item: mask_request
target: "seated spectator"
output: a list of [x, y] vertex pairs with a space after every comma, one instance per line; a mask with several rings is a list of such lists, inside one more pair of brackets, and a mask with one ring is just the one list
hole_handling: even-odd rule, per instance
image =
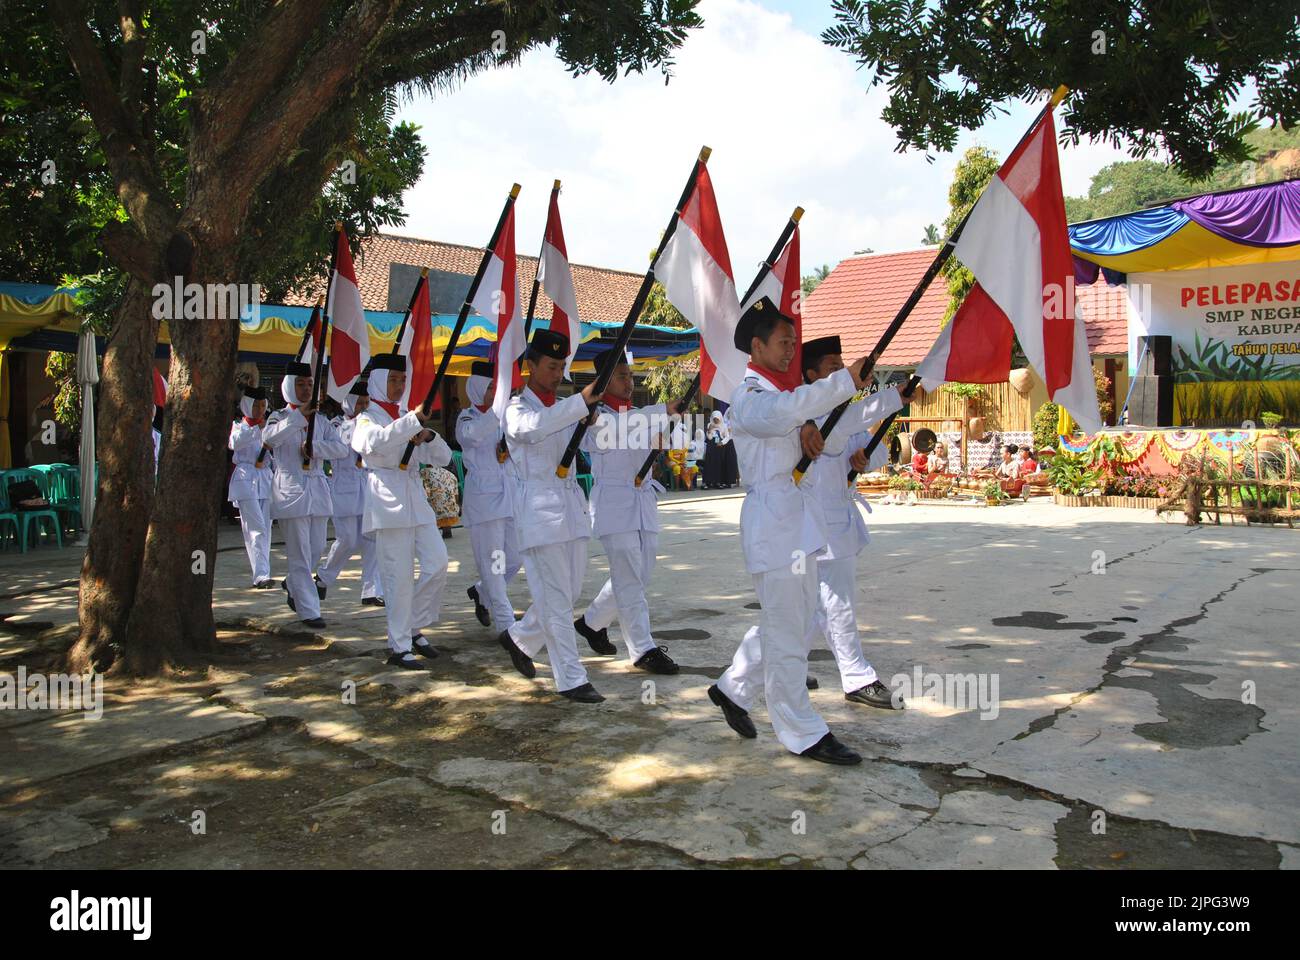
[[947, 447], [945, 443], [940, 442], [935, 445], [933, 453], [929, 456], [928, 463], [928, 472], [931, 474], [944, 474], [949, 471]]
[[911, 461], [911, 469], [918, 477], [923, 477], [929, 472], [928, 463], [928, 455], [918, 451], [913, 454]]
[[1019, 496], [1024, 483], [1020, 476], [1020, 461], [1017, 455], [1019, 448], [1014, 444], [1007, 444], [1002, 451], [1002, 459], [994, 471], [996, 477], [1002, 490], [1012, 496]]

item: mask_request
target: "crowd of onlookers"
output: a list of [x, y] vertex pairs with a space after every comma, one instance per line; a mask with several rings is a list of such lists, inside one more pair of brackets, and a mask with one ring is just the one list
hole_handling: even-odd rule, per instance
[[[1046, 467], [1041, 458], [1053, 456], [1056, 451], [1044, 450], [1036, 457], [1031, 447], [1008, 443], [1001, 449], [1001, 461], [991, 469], [973, 469], [969, 475], [974, 478], [986, 478], [997, 481], [1001, 489], [1010, 496], [1021, 496], [1026, 487], [1047, 483]], [[956, 476], [957, 472], [950, 464], [947, 445], [939, 441], [929, 453], [915, 452], [907, 468], [924, 484], [928, 485], [938, 478]]]

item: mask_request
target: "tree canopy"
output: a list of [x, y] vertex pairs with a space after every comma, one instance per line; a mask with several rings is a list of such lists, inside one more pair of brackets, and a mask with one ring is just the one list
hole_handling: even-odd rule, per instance
[[[1246, 135], [1266, 118], [1288, 127], [1300, 120], [1300, 25], [1295, 4], [1264, 0], [1108, 0], [833, 0], [835, 24], [823, 33], [824, 42], [852, 56], [867, 71], [871, 86], [886, 85], [890, 97], [882, 116], [898, 133], [900, 149], [952, 151], [960, 131], [979, 129], [1010, 101], [1030, 99], [1063, 83], [1073, 91], [1063, 106], [1066, 141], [1088, 138], [1127, 146], [1134, 157], [1146, 159], [1162, 148], [1185, 176], [1204, 177], [1221, 161], [1239, 162], [1251, 159]], [[1234, 111], [1234, 104], [1253, 87], [1248, 108]]]

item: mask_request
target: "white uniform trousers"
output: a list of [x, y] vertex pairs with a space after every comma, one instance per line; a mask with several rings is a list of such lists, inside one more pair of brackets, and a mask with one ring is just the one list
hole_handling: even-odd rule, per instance
[[[856, 558], [848, 557], [818, 561], [819, 601], [814, 632], [823, 634], [837, 661], [844, 692], [848, 693], [875, 682], [878, 676], [865, 656], [859, 641], [854, 607]], [[810, 648], [816, 637], [811, 637], [808, 644]]]
[[384, 596], [379, 582], [375, 543], [372, 536], [365, 536], [361, 533], [363, 516], [357, 515], [345, 517], [334, 517], [335, 540], [317, 573], [327, 586], [333, 586], [359, 546], [362, 560], [362, 598]]
[[244, 544], [252, 572], [253, 584], [270, 579], [270, 560], [271, 522], [269, 514], [269, 499], [246, 499], [237, 501]]
[[523, 551], [523, 564], [533, 601], [523, 618], [508, 629], [518, 649], [534, 659], [545, 645], [558, 692], [573, 689], [589, 681], [579, 657], [574, 626], [574, 605], [581, 592], [587, 559], [587, 538], [570, 541], [539, 546]]
[[301, 517], [297, 518], [282, 518], [278, 520], [284, 533], [287, 564], [286, 584], [300, 620], [316, 619], [320, 616], [319, 598], [313, 576], [324, 550], [328, 517]]
[[730, 665], [718, 681], [719, 689], [742, 709], [752, 709], [761, 679], [770, 721], [780, 742], [790, 751], [799, 753], [817, 743], [830, 729], [813, 707], [806, 688], [808, 656], [811, 627], [815, 626], [818, 597], [818, 578], [815, 564], [808, 563], [804, 573], [795, 573], [785, 567], [753, 575], [761, 607], [760, 624], [747, 632]]
[[[413, 636], [422, 628], [439, 620], [441, 594], [447, 578], [448, 556], [440, 531], [434, 523], [412, 527], [380, 528], [374, 531], [379, 571], [385, 602], [389, 649], [395, 653], [408, 653], [411, 649]], [[417, 560], [420, 568], [417, 578], [414, 567]]]
[[494, 627], [498, 633], [507, 629], [515, 622], [514, 609], [507, 592], [508, 584], [517, 574], [522, 564], [512, 517], [503, 517], [472, 524], [468, 529], [475, 562], [480, 578], [475, 585], [481, 602], [489, 609]]
[[610, 575], [583, 615], [588, 626], [595, 630], [608, 628], [617, 617], [622, 638], [628, 650], [630, 659], [634, 662], [656, 646], [651, 633], [646, 591], [656, 561], [658, 534], [650, 531], [634, 530], [600, 537], [609, 561]]

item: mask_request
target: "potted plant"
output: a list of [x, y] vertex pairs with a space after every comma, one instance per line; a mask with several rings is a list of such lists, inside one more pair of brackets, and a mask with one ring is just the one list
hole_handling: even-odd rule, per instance
[[983, 486], [983, 495], [987, 505], [992, 506], [999, 505], [1003, 500], [1007, 499], [1007, 495], [1001, 488], [997, 481], [990, 481]]

